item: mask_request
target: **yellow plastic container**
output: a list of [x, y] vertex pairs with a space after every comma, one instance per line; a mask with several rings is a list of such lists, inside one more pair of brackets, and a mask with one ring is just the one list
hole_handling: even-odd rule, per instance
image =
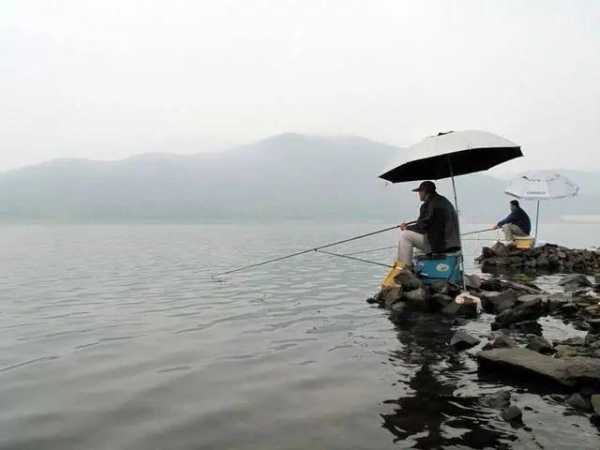
[[530, 249], [534, 247], [535, 243], [535, 238], [530, 236], [524, 236], [520, 237], [514, 237], [513, 241], [516, 248], [521, 249]]

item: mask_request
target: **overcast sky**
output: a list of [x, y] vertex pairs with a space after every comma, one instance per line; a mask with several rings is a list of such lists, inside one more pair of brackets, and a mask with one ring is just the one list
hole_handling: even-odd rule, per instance
[[82, 0], [56, 1], [3, 0], [0, 5], [0, 170], [60, 157], [115, 159], [147, 151], [200, 152], [255, 140], [286, 131], [326, 135], [354, 134], [404, 147], [440, 130], [483, 129], [495, 132], [521, 144], [527, 157], [509, 167], [567, 167], [600, 169], [600, 1], [428, 1], [206, 0], [184, 1]]

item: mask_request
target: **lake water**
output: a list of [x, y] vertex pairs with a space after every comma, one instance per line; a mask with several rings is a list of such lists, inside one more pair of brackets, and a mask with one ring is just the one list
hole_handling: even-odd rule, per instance
[[[332, 449], [449, 448], [600, 449], [600, 434], [588, 418], [551, 399], [539, 384], [479, 377], [473, 351], [458, 354], [448, 351], [447, 342], [457, 328], [435, 316], [423, 316], [396, 328], [383, 310], [367, 304], [364, 300], [376, 291], [386, 269], [313, 253], [215, 281], [211, 273], [380, 228], [387, 224], [326, 225], [296, 224], [270, 225], [206, 225], [0, 226], [0, 301], [0, 449]], [[595, 225], [544, 225], [542, 238], [580, 247], [600, 244]], [[515, 429], [498, 418], [498, 411], [483, 406], [480, 396], [508, 388], [513, 391], [513, 401], [523, 409], [525, 427]], [[386, 233], [335, 250], [353, 251], [394, 244], [396, 233]], [[551, 338], [567, 337], [577, 332], [552, 319], [543, 319], [544, 334]], [[471, 334], [488, 335], [492, 317], [484, 315], [464, 326]], [[392, 260], [393, 250], [368, 253], [368, 258], [386, 263]], [[467, 241], [467, 260], [472, 261], [482, 241]], [[539, 283], [555, 288], [557, 277], [543, 277]]]

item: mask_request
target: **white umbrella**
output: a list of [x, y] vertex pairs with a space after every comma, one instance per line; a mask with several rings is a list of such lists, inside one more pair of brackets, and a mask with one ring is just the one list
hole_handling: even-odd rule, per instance
[[514, 197], [527, 200], [537, 200], [536, 224], [535, 229], [535, 236], [537, 239], [538, 229], [540, 200], [548, 200], [572, 197], [576, 196], [579, 192], [580, 187], [566, 177], [554, 171], [531, 171], [525, 173], [511, 181], [505, 191], [505, 193]]

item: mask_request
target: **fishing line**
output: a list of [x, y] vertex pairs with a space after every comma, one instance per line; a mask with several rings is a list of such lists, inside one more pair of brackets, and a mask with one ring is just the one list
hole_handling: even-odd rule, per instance
[[[378, 234], [396, 229], [402, 227], [400, 225], [393, 226], [367, 233], [342, 240], [326, 244], [316, 247], [300, 251], [290, 254], [274, 258], [264, 261], [244, 266], [231, 270], [218, 273], [213, 275], [213, 279], [219, 276], [230, 274], [245, 270], [262, 266], [268, 264], [285, 260], [294, 257], [313, 252], [319, 251], [323, 249], [339, 245]], [[415, 221], [411, 222], [405, 224], [410, 225], [416, 223]]]
[[347, 254], [340, 254], [328, 251], [322, 250], [317, 250], [318, 253], [322, 253], [328, 255], [352, 260], [370, 264], [375, 265], [391, 268], [394, 266], [391, 266], [391, 265], [373, 261], [355, 257], [351, 256]]

